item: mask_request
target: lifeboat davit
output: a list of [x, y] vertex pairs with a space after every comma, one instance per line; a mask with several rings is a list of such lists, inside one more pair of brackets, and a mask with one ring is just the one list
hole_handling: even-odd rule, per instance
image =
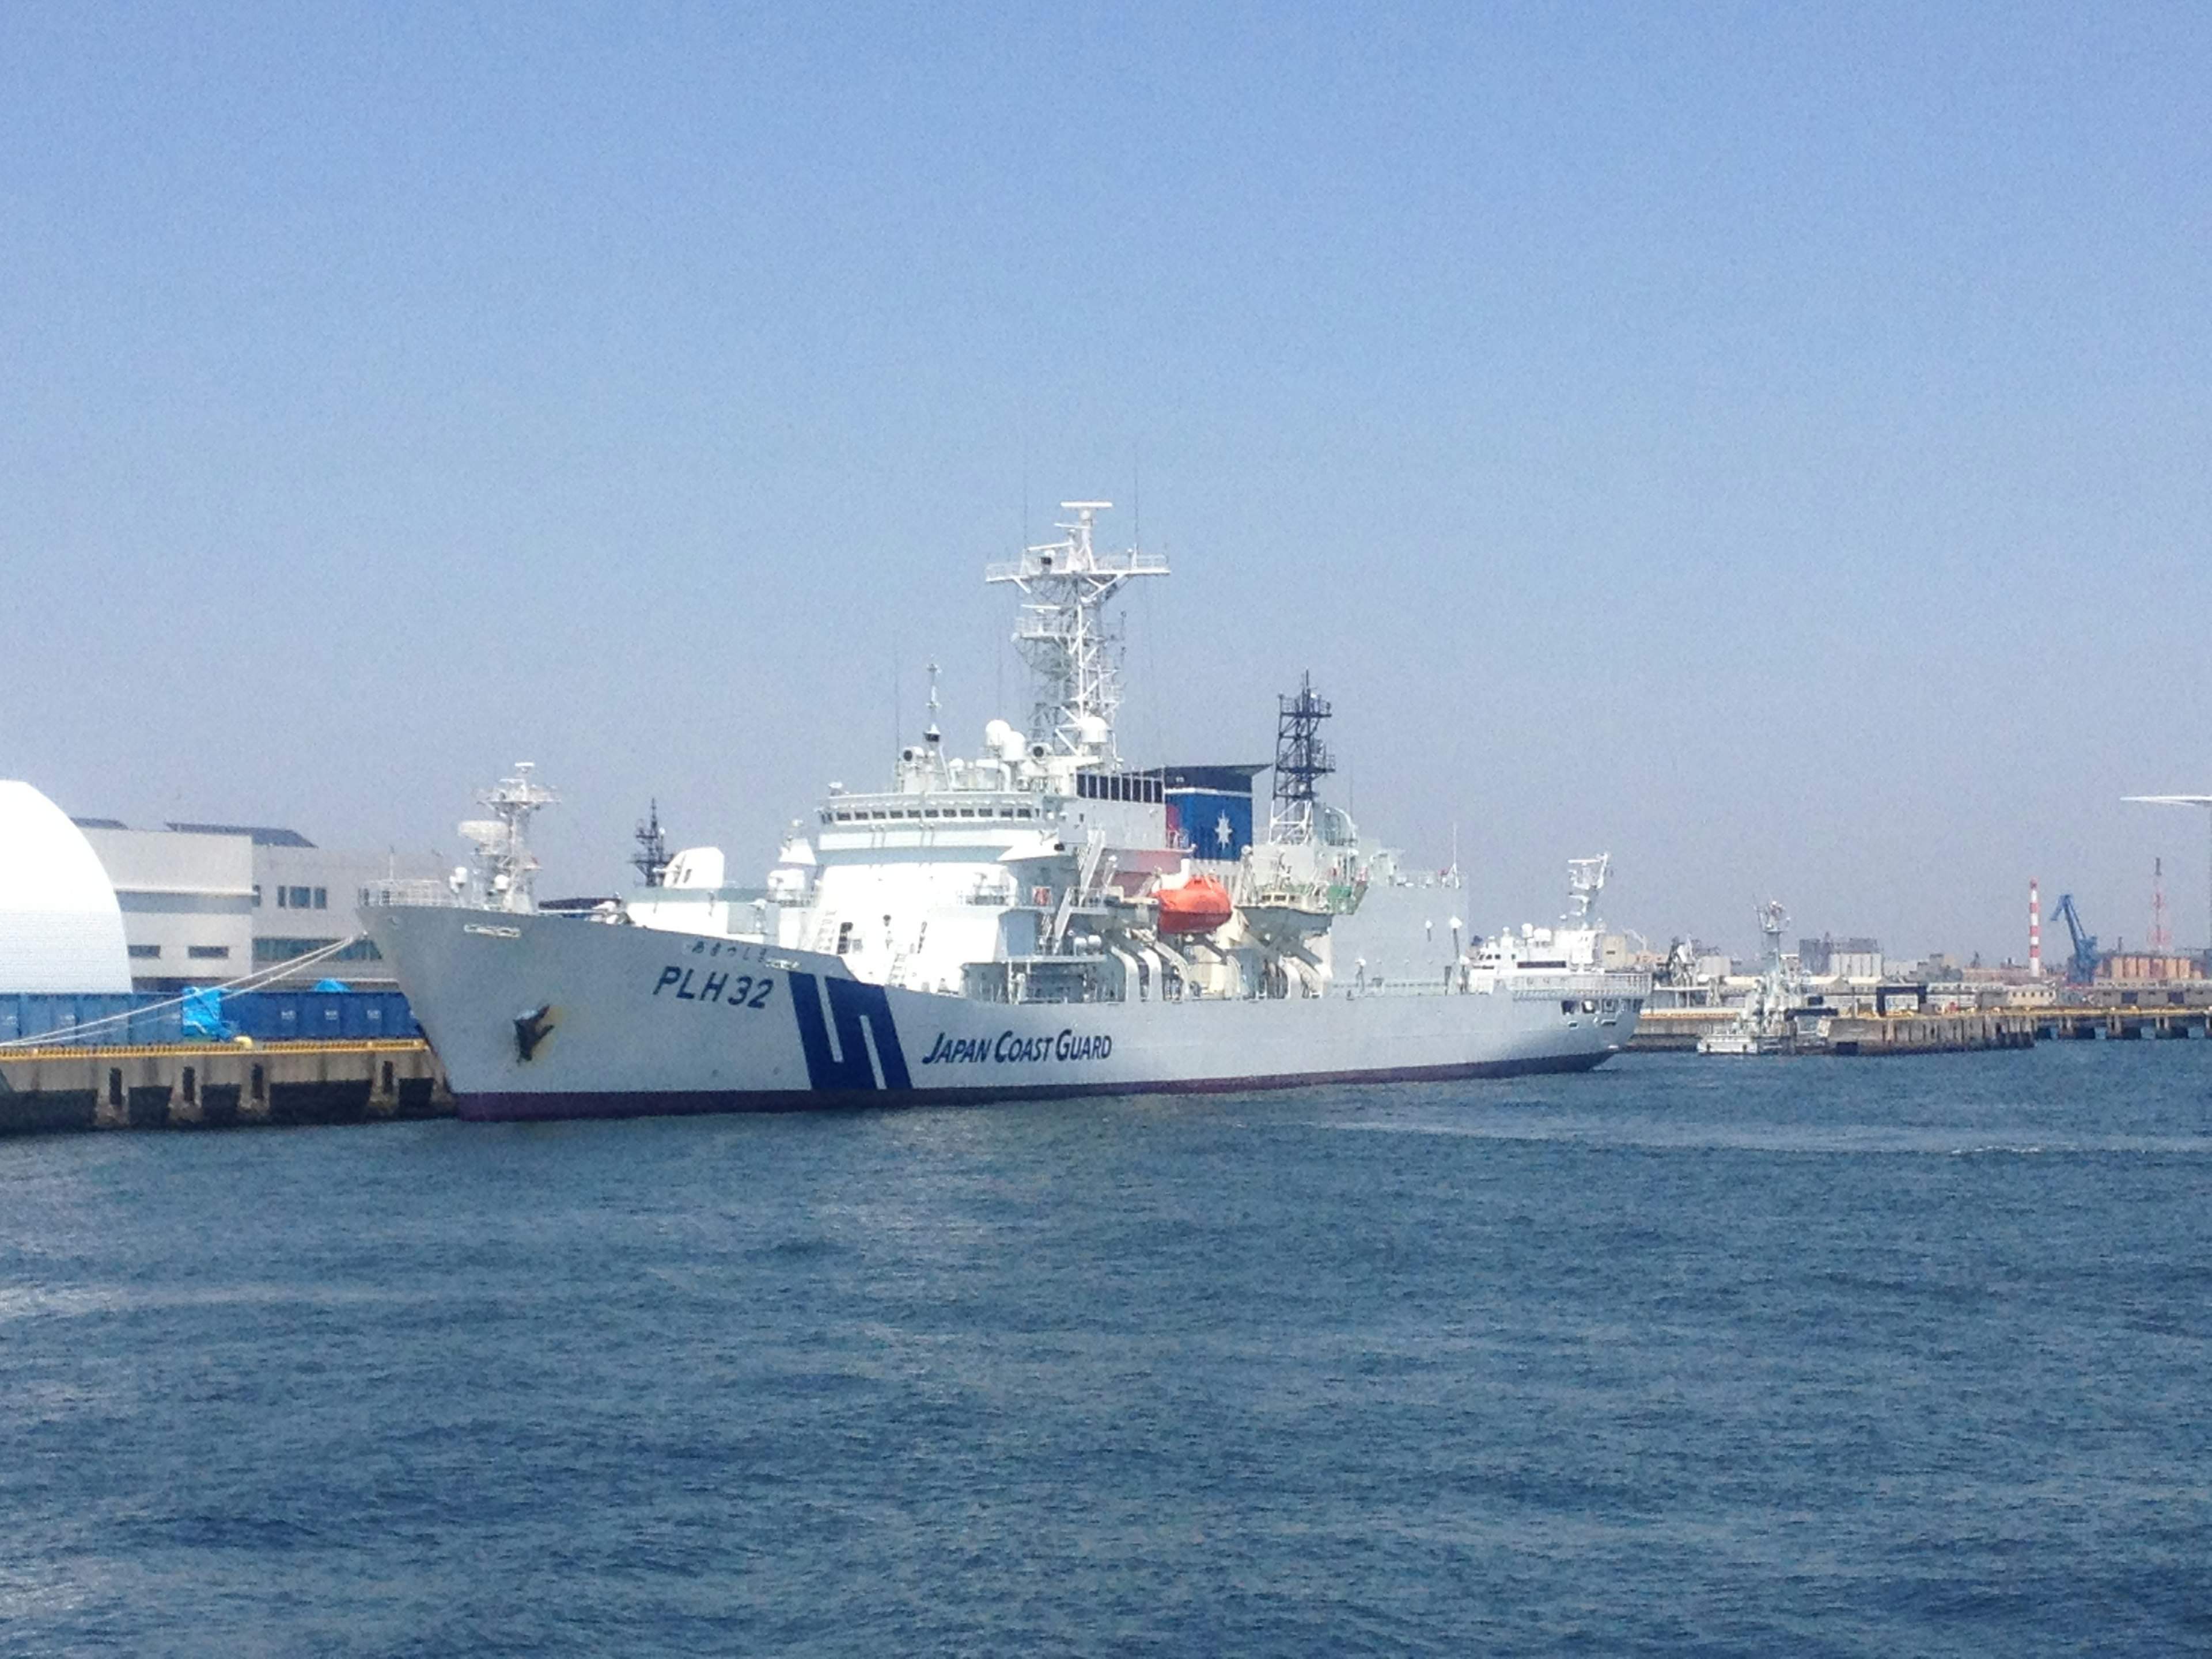
[[1158, 908], [1158, 931], [1163, 934], [1189, 934], [1210, 933], [1227, 922], [1233, 914], [1233, 904], [1226, 888], [1212, 876], [1198, 875], [1176, 888], [1161, 890], [1156, 896]]

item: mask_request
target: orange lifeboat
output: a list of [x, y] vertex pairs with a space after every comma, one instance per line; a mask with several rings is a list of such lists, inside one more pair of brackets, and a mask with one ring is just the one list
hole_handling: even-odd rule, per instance
[[1209, 876], [1194, 876], [1180, 886], [1157, 893], [1158, 908], [1158, 931], [1163, 934], [1189, 934], [1210, 933], [1228, 921], [1234, 912], [1231, 896], [1220, 882]]

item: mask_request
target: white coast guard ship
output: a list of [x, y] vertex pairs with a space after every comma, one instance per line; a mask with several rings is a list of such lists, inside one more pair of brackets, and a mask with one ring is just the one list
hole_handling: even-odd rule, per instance
[[580, 917], [536, 910], [524, 827], [551, 794], [524, 773], [483, 797], [496, 816], [462, 826], [483, 851], [480, 876], [459, 899], [391, 894], [363, 912], [444, 1065], [464, 1118], [533, 1119], [1261, 1087], [1591, 1068], [1626, 1044], [1650, 986], [1646, 975], [1602, 969], [1595, 900], [1605, 862], [1577, 861], [1574, 908], [1560, 925], [1463, 939], [1452, 917], [1449, 954], [1387, 973], [1338, 961], [1332, 932], [1373, 890], [1400, 885], [1389, 855], [1363, 845], [1350, 819], [1316, 791], [1333, 767], [1319, 732], [1331, 710], [1308, 684], [1279, 702], [1278, 750], [1264, 816], [1253, 791], [1261, 765], [1126, 766], [1115, 743], [1119, 643], [1108, 606], [1130, 580], [1167, 574], [1164, 557], [1093, 545], [1098, 502], [1073, 502], [1064, 537], [986, 573], [1020, 595], [1016, 641], [1036, 680], [1027, 732], [993, 720], [978, 757], [948, 755], [933, 715], [921, 743], [900, 753], [888, 789], [831, 793], [788, 836], [763, 890], [728, 887], [715, 848], [681, 853], [641, 894]]

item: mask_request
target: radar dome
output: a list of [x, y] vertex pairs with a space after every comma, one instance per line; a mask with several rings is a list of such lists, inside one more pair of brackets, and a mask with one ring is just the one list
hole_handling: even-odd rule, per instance
[[1010, 764], [1017, 763], [1022, 758], [1026, 748], [1026, 738], [1003, 719], [993, 719], [985, 726], [985, 743], [988, 750], [1001, 760]]
[[0, 993], [126, 994], [132, 988], [121, 912], [108, 876], [84, 835], [58, 807], [27, 782], [0, 780]]

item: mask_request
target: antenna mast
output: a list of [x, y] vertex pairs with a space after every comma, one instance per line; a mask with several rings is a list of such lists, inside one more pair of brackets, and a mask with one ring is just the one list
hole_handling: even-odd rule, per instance
[[2162, 874], [2162, 858], [2154, 858], [2153, 904], [2149, 949], [2153, 955], [2170, 955], [2172, 946], [2172, 934], [2166, 919]]
[[1320, 736], [1321, 722], [1333, 716], [1331, 704], [1314, 694], [1310, 671], [1302, 675], [1300, 689], [1294, 696], [1279, 697], [1279, 721], [1270, 840], [1279, 843], [1302, 843], [1312, 840], [1317, 780], [1335, 769], [1334, 760]]
[[1121, 630], [1106, 617], [1106, 605], [1131, 577], [1168, 574], [1167, 558], [1130, 549], [1121, 554], [1098, 553], [1092, 544], [1096, 515], [1113, 505], [1105, 501], [1068, 501], [1060, 506], [1076, 514], [1075, 521], [1054, 526], [1068, 533], [1063, 541], [1024, 548], [1018, 560], [987, 566], [987, 583], [1012, 582], [1023, 596], [1013, 640], [1033, 678], [1030, 739], [1088, 764], [1117, 762], [1112, 725], [1120, 702]]
[[463, 823], [459, 830], [477, 844], [477, 883], [480, 902], [485, 908], [518, 913], [534, 911], [534, 882], [539, 864], [527, 845], [528, 823], [537, 811], [560, 800], [556, 792], [532, 780], [533, 763], [516, 762], [514, 774], [475, 796], [479, 804], [492, 810], [493, 818]]
[[[1608, 878], [1610, 854], [1602, 854], [1592, 858], [1568, 860], [1570, 909], [1565, 920], [1571, 926], [1593, 927], [1602, 926], [1596, 915], [1596, 903]], [[1774, 936], [1778, 948], [1778, 933]]]
[[644, 885], [649, 889], [664, 886], [666, 869], [670, 861], [664, 830], [658, 818], [657, 802], [655, 799], [650, 801], [648, 819], [639, 823], [635, 836], [639, 850], [629, 861], [639, 871]]

